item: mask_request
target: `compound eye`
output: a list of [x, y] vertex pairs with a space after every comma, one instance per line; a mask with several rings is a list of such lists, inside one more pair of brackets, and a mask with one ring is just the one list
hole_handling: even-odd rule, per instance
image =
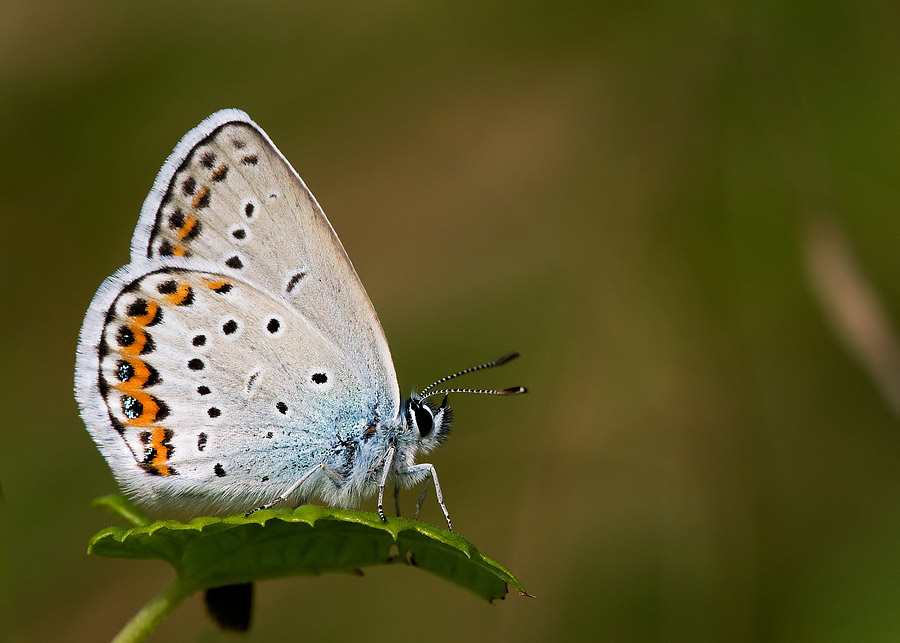
[[415, 416], [415, 421], [420, 433], [420, 436], [423, 438], [429, 435], [432, 431], [434, 427], [434, 418], [430, 408], [421, 404], [410, 405]]

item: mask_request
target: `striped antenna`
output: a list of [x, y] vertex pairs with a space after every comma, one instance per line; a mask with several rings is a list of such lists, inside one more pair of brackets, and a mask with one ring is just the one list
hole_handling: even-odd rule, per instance
[[521, 386], [517, 386], [504, 389], [467, 389], [463, 388], [443, 389], [438, 390], [422, 395], [420, 399], [442, 394], [446, 395], [452, 393], [471, 393], [478, 394], [499, 395], [503, 396], [520, 394], [528, 392], [526, 388]]
[[[423, 389], [420, 394], [423, 398], [438, 394], [439, 391], [429, 393], [428, 391], [445, 382], [463, 375], [482, 370], [499, 366], [504, 364], [519, 356], [519, 352], [512, 352], [492, 361], [465, 369], [458, 372], [439, 379]], [[526, 391], [521, 387], [515, 387], [512, 389], [493, 390], [469, 389], [450, 389], [445, 392], [468, 392], [501, 395], [509, 395]]]

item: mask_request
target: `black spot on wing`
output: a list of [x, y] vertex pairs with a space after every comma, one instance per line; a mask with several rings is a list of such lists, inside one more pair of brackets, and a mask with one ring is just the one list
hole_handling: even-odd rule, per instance
[[141, 355], [149, 354], [155, 350], [155, 343], [152, 337], [149, 333], [145, 333], [146, 340], [142, 349], [140, 352]]
[[158, 384], [163, 381], [162, 380], [157, 370], [150, 364], [145, 362], [144, 364], [147, 369], [149, 373], [147, 380], [144, 385], [144, 388]]
[[141, 417], [143, 413], [143, 404], [135, 398], [124, 394], [121, 398], [121, 405], [123, 414], [129, 419], [133, 420]]
[[185, 218], [184, 213], [179, 209], [175, 209], [170, 215], [168, 220], [170, 229], [174, 231], [178, 231], [184, 226], [185, 222]]
[[135, 371], [132, 365], [124, 361], [118, 361], [116, 369], [116, 375], [120, 382], [127, 382], [135, 375]]
[[148, 305], [146, 300], [139, 298], [127, 306], [126, 315], [132, 317], [145, 316], [148, 312]]
[[182, 193], [186, 196], [193, 196], [196, 191], [196, 180], [192, 177], [189, 176], [182, 182], [181, 187]]
[[293, 290], [306, 275], [306, 272], [298, 272], [293, 275], [289, 280], [286, 286], [286, 291], [289, 293], [293, 291]]
[[135, 341], [134, 333], [126, 326], [122, 324], [119, 328], [116, 334], [116, 340], [120, 347], [126, 348], [132, 345]]

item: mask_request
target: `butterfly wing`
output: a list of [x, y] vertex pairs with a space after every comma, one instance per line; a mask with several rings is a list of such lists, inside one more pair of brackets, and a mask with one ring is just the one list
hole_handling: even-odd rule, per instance
[[366, 395], [372, 397], [381, 417], [390, 420], [399, 415], [400, 393], [388, 345], [373, 306], [340, 241], [309, 189], [261, 128], [240, 110], [223, 110], [212, 115], [184, 137], [161, 170], [143, 207], [132, 243], [132, 260], [165, 258], [205, 259], [223, 268], [239, 271], [243, 279], [300, 311], [318, 331], [343, 350]]
[[103, 283], [90, 306], [82, 328], [76, 367], [76, 394], [87, 426], [123, 488], [149, 509], [221, 512], [244, 509], [272, 499], [316, 463], [328, 460], [337, 471], [353, 451], [345, 448], [377, 417], [383, 420], [399, 416], [399, 392], [386, 340], [373, 308], [339, 240], [310, 192], [264, 133], [243, 112], [228, 110], [214, 114], [185, 136], [160, 173], [144, 205], [132, 244], [132, 262]]
[[[239, 275], [169, 266], [143, 272], [127, 267], [108, 280], [96, 295], [83, 330], [76, 383], [86, 422], [124, 489], [150, 510], [176, 507], [190, 515], [201, 511], [219, 513], [250, 508], [272, 499], [318, 462], [329, 461], [340, 471], [342, 448], [364, 432], [372, 416], [371, 403], [359, 394], [359, 382], [339, 350], [293, 307], [241, 280]], [[88, 349], [84, 345], [99, 327], [99, 338]]]

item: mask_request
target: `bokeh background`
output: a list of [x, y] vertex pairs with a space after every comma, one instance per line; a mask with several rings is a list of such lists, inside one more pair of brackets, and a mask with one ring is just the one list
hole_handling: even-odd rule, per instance
[[[71, 391], [75, 344], [83, 313], [101, 280], [127, 261], [131, 232], [155, 173], [181, 135], [217, 108], [242, 107], [266, 129], [321, 201], [379, 311], [405, 392], [452, 370], [517, 349], [523, 359], [469, 380], [470, 385], [529, 385], [530, 395], [509, 400], [456, 396], [457, 425], [451, 441], [433, 455], [458, 531], [517, 573], [537, 599], [510, 597], [492, 606], [417, 570], [401, 567], [370, 570], [364, 578], [333, 576], [262, 582], [251, 641], [426, 638], [430, 640], [791, 641], [896, 641], [900, 636], [900, 444], [896, 326], [900, 326], [900, 9], [892, 2], [631, 3], [501, 2], [130, 2], [6, 0], [0, 8], [0, 213], [5, 246], [0, 256], [0, 482], [3, 492], [0, 633], [15, 641], [93, 641], [109, 639], [172, 575], [163, 564], [87, 557], [86, 539], [111, 520], [90, 508], [91, 498], [115, 490], [111, 475], [80, 421]], [[158, 630], [156, 640], [224, 641], [193, 598]], [[429, 501], [424, 518], [440, 525], [441, 515]]]

